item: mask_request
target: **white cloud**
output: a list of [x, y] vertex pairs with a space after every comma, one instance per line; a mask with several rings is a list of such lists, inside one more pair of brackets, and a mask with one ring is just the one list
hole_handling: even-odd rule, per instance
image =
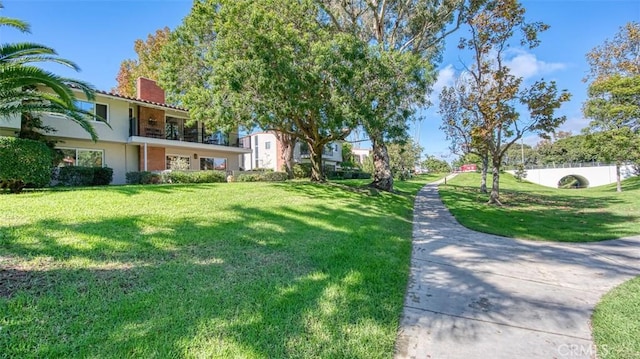
[[438, 103], [438, 99], [441, 92], [444, 87], [449, 86], [453, 86], [456, 79], [456, 74], [453, 65], [449, 64], [443, 68], [438, 71], [437, 77], [436, 81], [433, 86], [429, 97], [429, 101], [434, 105]]
[[505, 63], [511, 70], [512, 74], [518, 77], [523, 77], [525, 80], [534, 77], [565, 69], [566, 65], [562, 63], [551, 63], [540, 60], [534, 54], [521, 50], [516, 50], [512, 52], [516, 55], [511, 58]]
[[437, 79], [433, 87], [433, 91], [439, 93], [446, 86], [451, 86], [454, 84], [455, 76], [455, 71], [453, 65], [449, 64], [438, 72]]
[[582, 130], [588, 126], [591, 120], [580, 117], [574, 117], [572, 118], [568, 118], [566, 122], [561, 126], [560, 125], [559, 130], [570, 132], [575, 135], [580, 134]]

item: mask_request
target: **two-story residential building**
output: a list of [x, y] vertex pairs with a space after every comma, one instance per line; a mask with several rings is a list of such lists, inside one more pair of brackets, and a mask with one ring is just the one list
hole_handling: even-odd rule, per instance
[[[244, 154], [239, 166], [245, 170], [264, 169], [271, 169], [275, 171], [282, 171], [284, 164], [282, 157], [282, 145], [277, 139], [273, 132], [258, 132], [241, 138], [240, 142], [244, 148], [250, 148], [252, 152]], [[324, 166], [336, 168], [342, 161], [342, 142], [336, 141], [325, 146], [322, 160]], [[307, 144], [298, 140], [294, 148], [293, 157], [294, 163], [304, 163], [310, 161], [310, 156]]]
[[368, 157], [371, 156], [372, 149], [354, 148], [352, 148], [352, 154], [354, 161], [358, 164], [363, 165]]
[[[152, 80], [140, 78], [137, 83], [137, 97], [133, 98], [103, 91], [96, 91], [95, 101], [88, 101], [78, 92], [79, 106], [88, 111], [95, 113], [97, 117], [93, 125], [99, 137], [98, 142], [93, 142], [88, 134], [78, 125], [66, 118], [55, 115], [41, 115], [43, 125], [55, 128], [56, 132], [48, 134], [59, 143], [55, 146], [63, 151], [64, 158], [60, 165], [103, 166], [114, 168], [113, 184], [122, 184], [126, 182], [126, 173], [132, 171], [160, 171], [169, 169], [211, 170], [238, 170], [240, 166], [240, 158], [251, 151], [240, 147], [237, 133], [224, 133], [209, 131], [201, 122], [189, 123], [188, 110], [166, 104], [163, 90]], [[8, 136], [15, 135], [20, 129], [20, 119], [0, 121], [0, 135]]]

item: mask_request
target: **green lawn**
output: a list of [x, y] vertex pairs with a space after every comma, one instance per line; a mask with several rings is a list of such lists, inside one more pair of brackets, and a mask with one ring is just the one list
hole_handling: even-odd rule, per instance
[[330, 358], [391, 358], [408, 275], [411, 245], [413, 196], [421, 186], [435, 177], [423, 177], [412, 181], [398, 183], [395, 195], [356, 186], [365, 182], [351, 181], [322, 185], [300, 182], [276, 184], [246, 183], [191, 185], [130, 186], [59, 191], [41, 191], [0, 197], [0, 357], [127, 357]]
[[[469, 228], [482, 232], [525, 239], [571, 242], [586, 242], [617, 238], [640, 234], [640, 176], [623, 181], [623, 193], [615, 193], [615, 184], [607, 186], [576, 190], [548, 188], [525, 182], [517, 182], [513, 176], [506, 174], [500, 175], [501, 199], [505, 207], [487, 206], [488, 196], [479, 192], [480, 174], [467, 173], [459, 175], [440, 186], [441, 198], [459, 222]], [[488, 179], [490, 187], [491, 175]]]
[[595, 309], [592, 322], [594, 339], [597, 345], [599, 358], [604, 359], [640, 359], [640, 277], [636, 277], [616, 288], [604, 296]]

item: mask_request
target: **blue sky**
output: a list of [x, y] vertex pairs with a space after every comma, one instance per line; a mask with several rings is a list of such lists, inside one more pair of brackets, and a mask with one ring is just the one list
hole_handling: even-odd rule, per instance
[[[59, 67], [48, 68], [63, 76], [69, 76], [89, 82], [98, 89], [109, 90], [116, 85], [115, 79], [120, 63], [123, 59], [134, 57], [133, 42], [164, 26], [175, 28], [189, 12], [192, 0], [3, 0], [4, 8], [0, 12], [3, 16], [19, 18], [31, 24], [31, 34], [22, 34], [12, 29], [0, 29], [0, 42], [30, 41], [50, 46], [57, 50], [60, 55], [77, 63], [83, 70], [78, 74]], [[542, 45], [531, 51], [514, 48], [509, 59], [513, 70], [530, 82], [541, 78], [557, 81], [559, 88], [569, 90], [573, 95], [572, 100], [561, 108], [559, 114], [566, 115], [568, 119], [561, 129], [577, 133], [589, 122], [582, 117], [581, 107], [586, 97], [587, 84], [581, 81], [588, 70], [585, 54], [608, 38], [612, 38], [621, 26], [630, 21], [640, 21], [640, 0], [524, 0], [523, 4], [527, 11], [526, 18], [530, 21], [542, 21], [550, 25], [550, 29], [541, 35]], [[427, 154], [452, 160], [444, 134], [439, 130], [440, 118], [437, 112], [437, 95], [444, 85], [451, 84], [462, 67], [461, 61], [469, 63], [469, 59], [456, 48], [458, 39], [466, 34], [465, 28], [448, 38], [446, 51], [439, 67], [439, 78], [434, 87], [434, 106], [422, 112], [424, 120], [413, 126], [411, 135], [418, 139]], [[525, 141], [535, 145], [537, 138], [530, 135]]]

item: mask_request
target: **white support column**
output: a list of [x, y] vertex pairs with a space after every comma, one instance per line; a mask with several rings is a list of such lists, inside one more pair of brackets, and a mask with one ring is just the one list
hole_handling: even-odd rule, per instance
[[144, 143], [144, 171], [148, 171], [148, 163], [147, 165], [148, 159], [148, 154], [147, 143]]

